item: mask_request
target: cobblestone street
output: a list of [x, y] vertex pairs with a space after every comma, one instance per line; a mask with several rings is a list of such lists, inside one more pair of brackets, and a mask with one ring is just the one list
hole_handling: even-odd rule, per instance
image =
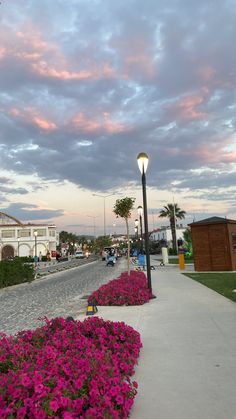
[[100, 260], [75, 268], [70, 269], [64, 272], [55, 273], [39, 279], [33, 282], [10, 287], [0, 290], [0, 304], [1, 310], [0, 327], [0, 331], [12, 334], [20, 330], [36, 328], [42, 323], [36, 319], [46, 316], [50, 318], [61, 316], [65, 317], [70, 316], [75, 316], [80, 312], [86, 310], [86, 299], [81, 299], [84, 295], [88, 295], [102, 284], [106, 283], [110, 280], [116, 278], [119, 274], [127, 269], [126, 264], [126, 260], [122, 257], [114, 267], [106, 267], [105, 262]]

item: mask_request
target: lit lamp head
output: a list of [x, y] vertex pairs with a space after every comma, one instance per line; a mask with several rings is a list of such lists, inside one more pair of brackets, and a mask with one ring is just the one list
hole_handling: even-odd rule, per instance
[[34, 237], [36, 238], [38, 234], [38, 232], [36, 231], [34, 231]]
[[139, 224], [139, 220], [137, 219], [135, 219], [134, 223], [136, 228], [137, 228]]
[[138, 206], [137, 210], [138, 212], [138, 214], [141, 218], [143, 215], [143, 207], [142, 206]]
[[145, 174], [148, 166], [148, 163], [149, 159], [147, 154], [143, 152], [142, 152], [138, 154], [137, 159], [138, 164], [140, 172], [142, 173], [140, 174]]

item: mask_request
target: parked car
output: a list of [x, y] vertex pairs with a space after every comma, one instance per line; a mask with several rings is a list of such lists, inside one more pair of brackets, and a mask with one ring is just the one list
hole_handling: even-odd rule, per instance
[[80, 258], [81, 259], [85, 257], [83, 251], [76, 251], [75, 254], [75, 258], [79, 258], [78, 259]]

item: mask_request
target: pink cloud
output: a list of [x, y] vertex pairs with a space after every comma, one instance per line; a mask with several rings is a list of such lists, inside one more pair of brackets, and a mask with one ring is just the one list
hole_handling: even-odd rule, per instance
[[89, 133], [108, 132], [106, 133], [112, 134], [119, 133], [127, 130], [128, 129], [125, 125], [115, 121], [111, 120], [110, 115], [107, 113], [103, 113], [101, 117], [92, 119], [92, 118], [87, 117], [81, 112], [73, 117], [69, 124], [70, 126], [72, 125], [76, 130], [80, 130]]
[[182, 120], [183, 121], [187, 121], [203, 119], [207, 116], [207, 113], [199, 110], [198, 107], [204, 103], [205, 101], [204, 97], [195, 95], [197, 96], [187, 96], [183, 98], [182, 98], [176, 103], [168, 106], [167, 108], [171, 115], [172, 119]]
[[57, 128], [56, 124], [41, 117], [34, 116], [32, 120], [35, 124], [36, 125], [40, 128], [47, 131], [51, 131], [56, 129]]
[[26, 108], [22, 110], [16, 108], [12, 108], [9, 113], [14, 117], [15, 117], [29, 124], [32, 124], [45, 131], [52, 131], [56, 129], [57, 129], [57, 127], [55, 123], [47, 119], [42, 116], [35, 110], [31, 108]]
[[42, 76], [56, 79], [65, 80], [80, 80], [87, 79], [93, 77], [98, 76], [98, 74], [94, 72], [88, 71], [84, 71], [84, 70], [76, 72], [71, 71], [73, 72], [67, 70], [57, 69], [48, 65], [46, 61], [40, 61], [36, 63], [33, 63], [31, 66], [35, 73], [36, 73]]
[[137, 68], [142, 71], [145, 75], [151, 78], [155, 75], [155, 70], [153, 64], [153, 59], [145, 54], [140, 54], [140, 53], [135, 55], [131, 55], [125, 59], [124, 64], [125, 62], [126, 71], [129, 75], [133, 73]]
[[201, 79], [205, 81], [209, 81], [214, 76], [216, 72], [215, 69], [208, 65], [204, 66], [200, 66], [197, 71], [198, 74], [200, 75]]
[[150, 39], [143, 34], [137, 33], [132, 34], [128, 34], [129, 38], [127, 43], [127, 37], [119, 38], [113, 38], [110, 44], [112, 48], [114, 48], [120, 52], [120, 55], [123, 60], [123, 64], [124, 68], [123, 70], [124, 74], [122, 77], [129, 78], [136, 74], [144, 74], [147, 78], [152, 78], [156, 75], [156, 71], [155, 62], [153, 56], [153, 52], [150, 48]]
[[0, 48], [0, 59], [4, 59], [6, 56], [15, 58], [17, 60], [27, 65], [27, 69], [31, 71], [34, 75], [47, 78], [66, 81], [76, 81], [90, 79], [118, 78], [118, 76], [110, 63], [105, 61], [99, 65], [95, 62], [91, 62], [91, 57], [88, 59], [84, 59], [83, 62], [90, 62], [84, 67], [81, 66], [82, 59], [76, 62], [76, 67], [69, 61], [61, 49], [60, 45], [53, 42], [49, 42], [45, 40], [43, 34], [30, 24], [28, 23], [19, 31], [14, 33], [9, 30], [1, 31], [0, 34], [2, 46]]
[[0, 47], [0, 59], [3, 58], [6, 54], [6, 49], [2, 47]]
[[229, 142], [228, 138], [226, 141], [222, 140], [221, 142], [217, 141], [213, 144], [211, 143], [204, 145], [202, 144], [198, 146], [192, 147], [191, 146], [191, 150], [185, 150], [184, 153], [186, 156], [190, 156], [192, 160], [194, 158], [198, 161], [203, 165], [227, 164], [236, 163], [236, 151], [226, 151], [225, 148]]

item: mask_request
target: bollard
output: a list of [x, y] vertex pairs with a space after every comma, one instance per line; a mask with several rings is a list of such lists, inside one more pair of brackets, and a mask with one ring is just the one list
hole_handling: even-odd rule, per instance
[[169, 263], [168, 252], [167, 248], [166, 247], [162, 247], [161, 249], [162, 255], [162, 260], [163, 264], [162, 266]]
[[184, 270], [185, 268], [185, 262], [184, 253], [181, 253], [178, 255], [179, 259], [179, 266], [180, 270]]

